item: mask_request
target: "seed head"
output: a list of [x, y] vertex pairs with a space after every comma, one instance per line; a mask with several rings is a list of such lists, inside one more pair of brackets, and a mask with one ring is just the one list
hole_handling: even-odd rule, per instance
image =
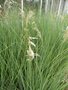
[[28, 59], [31, 60], [35, 59], [34, 58], [34, 53], [31, 47], [29, 45], [29, 50], [27, 50]]

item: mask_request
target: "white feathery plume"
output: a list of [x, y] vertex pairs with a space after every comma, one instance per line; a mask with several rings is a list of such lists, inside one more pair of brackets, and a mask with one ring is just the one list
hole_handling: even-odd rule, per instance
[[39, 38], [33, 37], [29, 37], [30, 40], [34, 39], [38, 39]]
[[33, 42], [29, 40], [29, 45], [33, 45], [35, 48], [36, 46]]
[[29, 60], [33, 60], [34, 58], [34, 53], [31, 47], [29, 45], [29, 50], [27, 50], [27, 53]]

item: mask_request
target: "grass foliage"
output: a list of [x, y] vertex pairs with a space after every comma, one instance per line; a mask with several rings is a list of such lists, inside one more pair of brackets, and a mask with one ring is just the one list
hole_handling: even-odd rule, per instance
[[[65, 30], [68, 23], [67, 17], [64, 17], [64, 19], [57, 17], [53, 15], [42, 15], [40, 16], [37, 14], [31, 18], [32, 19], [27, 22], [29, 22], [27, 26], [26, 25], [26, 20], [27, 14], [22, 23], [21, 16], [18, 15], [17, 12], [12, 12], [14, 13], [10, 14], [9, 15], [2, 18], [0, 18], [0, 90], [64, 90], [67, 88], [68, 84], [68, 40], [64, 41], [63, 34], [64, 36], [64, 30]], [[34, 40], [32, 41], [36, 44], [36, 48], [32, 47], [34, 51], [38, 53], [40, 56], [28, 61], [27, 59], [28, 39], [29, 36], [34, 37], [38, 37], [38, 34], [36, 30], [34, 30], [34, 27], [37, 27], [40, 33], [39, 34], [41, 33], [41, 38], [36, 39], [38, 40]], [[22, 25], [23, 23], [23, 27]]]

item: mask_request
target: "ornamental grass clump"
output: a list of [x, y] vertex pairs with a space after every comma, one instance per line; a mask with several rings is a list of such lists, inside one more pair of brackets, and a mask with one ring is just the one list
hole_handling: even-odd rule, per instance
[[68, 89], [68, 44], [67, 39], [64, 43], [64, 35], [63, 31], [66, 26], [68, 26], [67, 17], [65, 21], [65, 17], [61, 23], [61, 20], [55, 17], [51, 14], [47, 15], [41, 14], [41, 16], [38, 15], [40, 14], [35, 14], [35, 13], [31, 11], [29, 12], [34, 13], [30, 17], [28, 12], [24, 17], [23, 20], [23, 26], [21, 17], [17, 12], [16, 10], [15, 10], [9, 13], [7, 18], [0, 19], [0, 90], [64, 90]]

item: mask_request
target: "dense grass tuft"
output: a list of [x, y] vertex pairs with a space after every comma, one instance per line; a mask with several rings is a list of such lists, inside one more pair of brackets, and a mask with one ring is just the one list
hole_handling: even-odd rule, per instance
[[[57, 16], [51, 15], [40, 15], [42, 16], [37, 15], [33, 16], [28, 22], [26, 26], [27, 18], [26, 20], [27, 16], [23, 18], [23, 22], [21, 21], [21, 17], [16, 13], [18, 12], [13, 13], [0, 19], [0, 90], [64, 90], [67, 88], [68, 84], [68, 69], [68, 43], [67, 39], [65, 42], [63, 37], [64, 35], [64, 31], [66, 28], [66, 27], [68, 24], [67, 16], [64, 17], [64, 19], [60, 18], [55, 17]], [[37, 57], [33, 57], [35, 58], [32, 60], [26, 60], [28, 59], [27, 55], [28, 45], [28, 40], [29, 36], [33, 37], [37, 37], [38, 39], [32, 41], [35, 43], [36, 47], [32, 47], [33, 51], [38, 53], [41, 56]], [[42, 36], [40, 37], [39, 38], [39, 33]], [[38, 29], [38, 31], [36, 30], [34, 29]], [[23, 27], [22, 25], [23, 23]]]

